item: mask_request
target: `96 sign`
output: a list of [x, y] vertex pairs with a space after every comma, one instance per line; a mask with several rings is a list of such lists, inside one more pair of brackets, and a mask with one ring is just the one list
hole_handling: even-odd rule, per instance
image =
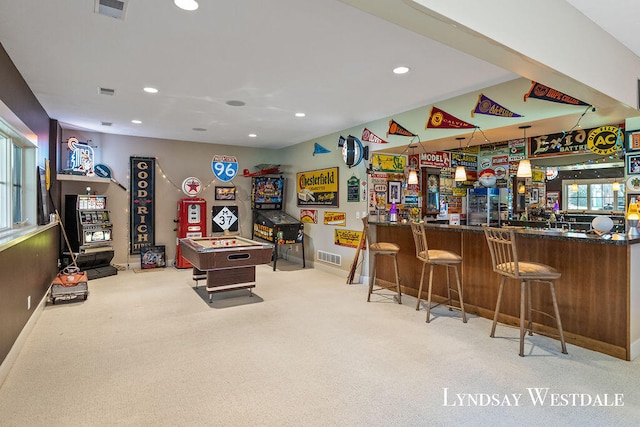
[[231, 181], [237, 174], [238, 170], [238, 165], [237, 160], [235, 156], [215, 155], [212, 161], [212, 170], [215, 176], [222, 181], [225, 182]]

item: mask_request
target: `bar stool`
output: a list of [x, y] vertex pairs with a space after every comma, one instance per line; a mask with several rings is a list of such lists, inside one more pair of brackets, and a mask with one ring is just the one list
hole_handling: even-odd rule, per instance
[[374, 288], [377, 270], [377, 265], [376, 260], [378, 256], [390, 256], [393, 258], [395, 271], [397, 298], [399, 304], [401, 304], [401, 291], [399, 281], [399, 271], [397, 257], [400, 248], [396, 243], [382, 242], [377, 242], [373, 243], [370, 234], [369, 230], [368, 215], [362, 218], [364, 226], [363, 232], [365, 233], [372, 265], [370, 269], [373, 271], [373, 276], [370, 280], [367, 301], [368, 303], [370, 300], [371, 294], [380, 290], [388, 290], [392, 288], [382, 286], [374, 290]]
[[[562, 275], [554, 268], [544, 264], [518, 260], [514, 229], [506, 229], [485, 227], [484, 231], [489, 247], [493, 265], [493, 271], [502, 275], [490, 337], [494, 337], [501, 301], [504, 284], [507, 279], [515, 279], [520, 281], [521, 294], [520, 299], [520, 356], [524, 358], [524, 338], [526, 331], [533, 336], [531, 312], [536, 312], [554, 319], [556, 323], [561, 343], [562, 353], [567, 354], [563, 331], [553, 282]], [[554, 315], [531, 308], [531, 283], [547, 283], [550, 288], [554, 311]], [[525, 330], [525, 310], [528, 324]]]
[[[430, 323], [430, 313], [432, 296], [433, 274], [435, 266], [440, 265], [446, 267], [447, 281], [447, 292], [448, 298], [447, 305], [450, 310], [455, 309], [461, 311], [463, 323], [467, 323], [464, 307], [462, 289], [458, 268], [458, 265], [462, 263], [462, 256], [446, 250], [428, 249], [427, 240], [423, 223], [418, 223], [412, 222], [411, 227], [414, 239], [416, 251], [416, 258], [423, 262], [422, 267], [420, 283], [418, 293], [418, 299], [415, 310], [419, 310], [423, 286], [425, 269], [427, 264], [430, 264], [429, 282], [428, 289], [426, 322]], [[451, 288], [449, 270], [450, 268], [454, 269], [456, 278], [457, 289]], [[460, 307], [452, 306], [451, 294], [452, 291], [458, 294], [459, 303]]]

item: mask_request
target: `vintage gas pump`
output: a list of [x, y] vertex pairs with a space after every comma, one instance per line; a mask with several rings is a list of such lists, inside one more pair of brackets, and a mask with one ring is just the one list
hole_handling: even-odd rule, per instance
[[192, 264], [182, 256], [179, 240], [183, 238], [194, 238], [206, 236], [206, 200], [199, 198], [183, 198], [178, 201], [177, 210], [177, 232], [176, 268], [191, 268]]

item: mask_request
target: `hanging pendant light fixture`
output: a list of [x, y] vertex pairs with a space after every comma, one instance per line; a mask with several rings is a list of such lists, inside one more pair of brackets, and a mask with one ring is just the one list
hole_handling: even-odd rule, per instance
[[[528, 178], [532, 177], [532, 173], [530, 160], [526, 159], [522, 159], [519, 163], [516, 175], [519, 178]], [[525, 144], [527, 144], [526, 129], [530, 128], [530, 125], [523, 125], [518, 127], [523, 130], [523, 137], [525, 141]]]
[[[418, 178], [416, 170], [411, 164], [409, 167], [408, 165], [408, 175], [407, 184], [412, 185], [417, 185], [418, 183]], [[413, 156], [413, 149], [417, 146], [413, 145], [408, 145], [411, 150], [411, 156]]]
[[[455, 178], [454, 178], [456, 182], [463, 182], [467, 180], [467, 177], [466, 170], [463, 165], [459, 165], [456, 167], [455, 174]], [[462, 140], [466, 139], [463, 137], [458, 137], [455, 139], [459, 141], [459, 147], [461, 150], [461, 146]]]
[[612, 186], [612, 190], [615, 192], [616, 192], [620, 191], [621, 187], [619, 182], [617, 180], [613, 182]]

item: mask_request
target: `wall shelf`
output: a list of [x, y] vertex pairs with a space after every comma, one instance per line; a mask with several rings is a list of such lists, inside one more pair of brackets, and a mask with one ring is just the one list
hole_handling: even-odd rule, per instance
[[78, 182], [99, 183], [111, 183], [111, 178], [106, 178], [94, 176], [95, 177], [90, 177], [83, 175], [60, 174], [56, 174], [57, 181], [74, 181]]

